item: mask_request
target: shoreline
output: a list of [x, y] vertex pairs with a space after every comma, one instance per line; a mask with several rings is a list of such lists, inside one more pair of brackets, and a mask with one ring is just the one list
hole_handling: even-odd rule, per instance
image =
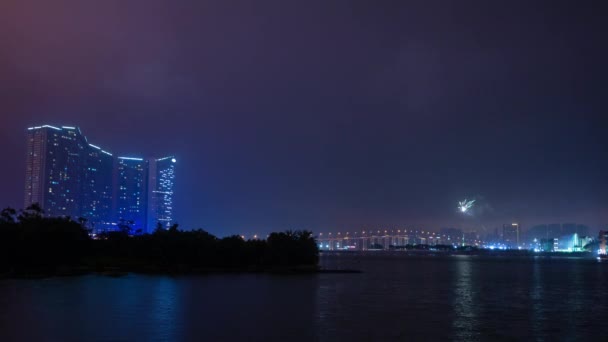
[[[194, 276], [240, 274], [287, 275], [344, 274], [358, 274], [363, 272], [357, 269], [324, 269], [317, 265], [253, 267], [193, 267], [185, 265], [158, 266], [154, 265], [132, 264], [126, 262], [121, 265], [121, 263], [101, 265], [93, 263], [86, 265], [60, 265], [52, 267], [40, 267], [0, 273], [0, 280], [7, 279], [43, 279], [57, 277], [70, 277], [94, 274], [111, 277], [121, 277], [131, 274], [169, 276]], [[571, 259], [597, 261], [596, 256], [590, 252], [575, 252], [571, 253], [559, 252], [536, 252], [516, 250], [507, 251], [503, 250], [450, 251], [408, 250], [374, 250], [360, 251], [347, 250], [343, 251], [321, 251], [319, 256], [334, 257], [346, 256], [369, 257], [398, 257], [415, 258], [458, 257], [466, 256], [471, 257], [479, 257], [490, 260], [531, 260], [539, 258], [549, 260], [562, 260]]]
[[0, 274], [0, 280], [7, 279], [43, 279], [59, 277], [71, 277], [89, 275], [93, 274], [110, 277], [122, 277], [131, 274], [146, 275], [169, 276], [195, 276], [216, 275], [239, 274], [288, 275], [304, 275], [327, 274], [355, 274], [362, 273], [362, 271], [353, 269], [325, 269], [317, 267], [277, 267], [265, 269], [242, 269], [220, 268], [198, 268], [194, 269], [184, 268], [163, 268], [153, 267], [137, 268], [110, 266], [99, 268], [93, 268], [82, 266], [75, 266], [73, 267], [59, 267], [54, 270], [32, 270], [21, 272], [9, 272]]

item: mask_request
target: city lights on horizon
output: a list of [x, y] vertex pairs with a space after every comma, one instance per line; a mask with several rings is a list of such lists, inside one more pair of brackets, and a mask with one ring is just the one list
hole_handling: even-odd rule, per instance
[[[412, 234], [423, 237], [428, 240], [439, 240], [447, 237], [451, 241], [459, 238], [450, 237], [445, 234], [423, 230], [399, 228], [392, 229], [382, 228], [372, 230], [368, 229], [360, 230], [336, 231], [327, 231], [318, 233], [318, 237], [327, 237], [343, 239], [353, 239], [361, 237], [394, 235], [399, 236]], [[506, 224], [501, 235], [503, 239], [511, 233], [513, 241], [508, 242], [518, 248], [522, 246], [521, 228], [518, 223], [513, 222], [509, 224]], [[72, 139], [81, 134], [80, 129], [74, 126], [64, 126], [42, 125], [27, 128], [28, 132], [30, 132], [41, 129], [48, 129], [56, 131], [63, 131], [72, 135]], [[167, 156], [155, 159], [147, 159], [142, 157], [130, 156], [117, 156], [116, 160], [141, 163], [150, 161], [176, 163], [177, 159], [173, 156]], [[458, 202], [459, 212], [471, 215], [469, 212], [474, 207], [476, 200], [471, 200], [465, 199]], [[173, 211], [173, 206], [172, 200], [168, 198], [174, 193], [171, 191], [157, 190], [153, 192], [158, 196], [170, 196], [163, 200], [168, 211]], [[86, 145], [108, 156], [113, 156], [112, 153], [105, 151], [98, 145], [87, 143]], [[482, 238], [469, 240], [478, 245], [482, 245], [486, 242]], [[172, 184], [173, 173], [165, 180]], [[138, 199], [137, 206], [142, 204], [144, 199]], [[48, 193], [58, 193], [52, 187]], [[477, 234], [474, 232], [462, 233], [464, 234]], [[254, 240], [259, 234], [253, 234]], [[86, 141], [86, 137], [82, 134], [82, 138]], [[244, 234], [241, 236], [253, 236]], [[507, 229], [508, 225], [512, 230]], [[163, 224], [166, 220], [167, 219], [163, 219]]]

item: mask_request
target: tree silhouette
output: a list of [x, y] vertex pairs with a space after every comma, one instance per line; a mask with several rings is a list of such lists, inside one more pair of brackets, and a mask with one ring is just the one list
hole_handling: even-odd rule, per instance
[[33, 274], [54, 274], [59, 269], [83, 267], [87, 269], [103, 269], [107, 267], [118, 267], [133, 271], [182, 272], [197, 270], [264, 270], [279, 267], [316, 266], [318, 259], [318, 249], [311, 232], [305, 231], [289, 231], [270, 234], [267, 240], [246, 240], [237, 235], [227, 237], [220, 239], [201, 229], [189, 231], [179, 230], [179, 224], [174, 224], [168, 229], [163, 229], [161, 225], [151, 234], [138, 234], [131, 237], [133, 221], [121, 221], [118, 231], [101, 233], [93, 240], [86, 229], [86, 219], [80, 218], [75, 221], [68, 217], [45, 217], [39, 205], [33, 205], [17, 213], [16, 209], [6, 208], [0, 212], [0, 274], [24, 275]]
[[118, 230], [122, 233], [127, 235], [131, 235], [132, 233], [132, 226], [134, 225], [134, 221], [132, 220], [130, 220], [120, 219], [118, 225]]
[[21, 211], [18, 217], [19, 221], [38, 220], [42, 217], [44, 212], [40, 205], [37, 203], [33, 203], [25, 209]]
[[17, 217], [16, 219], [17, 212], [15, 209], [8, 207], [4, 209], [3, 209], [1, 213], [0, 214], [0, 219], [2, 223], [7, 224], [12, 224], [16, 223]]

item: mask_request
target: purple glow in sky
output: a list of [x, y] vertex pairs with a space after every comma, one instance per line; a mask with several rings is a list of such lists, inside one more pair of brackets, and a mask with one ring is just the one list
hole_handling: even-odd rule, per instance
[[344, 230], [372, 226], [422, 224], [431, 229], [462, 222], [463, 218], [450, 210], [463, 194], [482, 194], [495, 210], [481, 219], [489, 226], [515, 221], [524, 223], [583, 222], [593, 227], [608, 223], [608, 164], [606, 84], [608, 54], [604, 34], [608, 29], [605, 12], [594, 1], [575, 5], [570, 1], [498, 2], [398, 1], [288, 1], [103, 0], [4, 0], [0, 5], [0, 144], [5, 164], [0, 170], [0, 205], [20, 207], [23, 197], [26, 127], [43, 124], [79, 126], [91, 140], [116, 154], [175, 155], [180, 159], [176, 193], [176, 215], [184, 228], [204, 228], [217, 235], [262, 233], [282, 229]]

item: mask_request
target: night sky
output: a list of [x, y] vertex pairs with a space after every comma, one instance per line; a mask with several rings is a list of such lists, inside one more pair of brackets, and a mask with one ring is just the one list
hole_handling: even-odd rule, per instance
[[[0, 9], [0, 137], [3, 165], [0, 169], [0, 206], [22, 207], [25, 164], [25, 131], [28, 126], [44, 124], [79, 126], [91, 142], [121, 156], [178, 156], [176, 200], [177, 217], [183, 228], [203, 228], [217, 235], [263, 233], [286, 228], [343, 231], [365, 227], [418, 226], [434, 230], [448, 225], [472, 229], [480, 224], [491, 228], [515, 220], [525, 228], [537, 223], [578, 222], [597, 228], [608, 223], [608, 14], [603, 1], [360, 1], [94, 0], [1, 0]], [[463, 217], [456, 212], [457, 200], [478, 198], [475, 217]]]

